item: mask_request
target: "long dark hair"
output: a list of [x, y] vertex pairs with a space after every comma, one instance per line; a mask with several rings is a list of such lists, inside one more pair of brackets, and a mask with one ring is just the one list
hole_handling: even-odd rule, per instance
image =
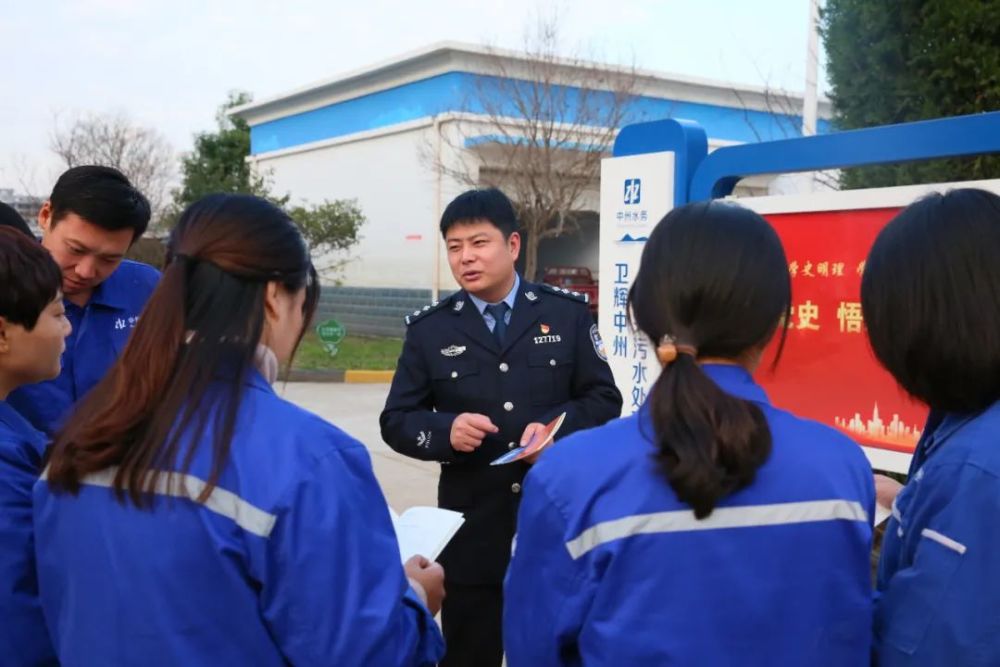
[[868, 255], [861, 286], [861, 303], [868, 335], [875, 356], [908, 393], [936, 410], [961, 412], [978, 412], [1000, 399], [1000, 207], [1000, 195], [978, 189], [960, 188], [941, 194], [930, 194], [909, 205], [881, 230]]
[[[170, 236], [166, 269], [122, 355], [102, 381], [81, 402], [64, 428], [57, 434], [48, 463], [48, 482], [53, 489], [76, 493], [86, 475], [117, 466], [112, 486], [121, 502], [128, 496], [137, 506], [143, 506], [161, 474], [174, 470], [187, 472], [212, 413], [220, 415], [211, 434], [213, 453], [211, 470], [198, 502], [208, 499], [227, 461], [237, 413], [247, 376], [252, 370], [265, 319], [264, 304], [267, 283], [276, 282], [292, 293], [307, 288], [303, 309], [307, 326], [318, 300], [318, 284], [306, 245], [294, 223], [280, 208], [252, 195], [209, 195], [188, 207]], [[195, 436], [177, 468], [182, 436], [193, 428]], [[209, 391], [213, 382], [226, 382], [227, 391]]]
[[[699, 358], [738, 360], [751, 351], [766, 344], [781, 326], [783, 346], [791, 298], [790, 280], [785, 254], [777, 234], [759, 214], [733, 204], [713, 202], [691, 204], [673, 210], [656, 225], [644, 249], [640, 269], [630, 292], [629, 304], [636, 325], [655, 345], [668, 336], [679, 346], [694, 348]], [[661, 463], [671, 486], [682, 501], [692, 506], [698, 519], [709, 516], [720, 499], [750, 483], [771, 452], [771, 433], [759, 406], [725, 393], [702, 371], [693, 354], [683, 353], [665, 367], [647, 398]]]

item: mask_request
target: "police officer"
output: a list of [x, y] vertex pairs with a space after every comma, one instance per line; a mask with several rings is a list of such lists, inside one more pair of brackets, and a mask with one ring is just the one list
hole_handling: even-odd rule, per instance
[[441, 507], [462, 512], [467, 520], [442, 555], [448, 593], [443, 608], [443, 626], [447, 649], [443, 665], [498, 666], [501, 662], [502, 579], [509, 559], [522, 480], [529, 466], [525, 462], [491, 467], [490, 462], [530, 438], [537, 428], [566, 412], [559, 436], [599, 425], [621, 414], [622, 398], [613, 381], [602, 344], [583, 297], [554, 287], [525, 282], [514, 269], [521, 245], [513, 205], [501, 191], [494, 188], [464, 192], [447, 206], [440, 223], [451, 269], [461, 291], [406, 318], [409, 330], [380, 423], [384, 439], [394, 450], [411, 457], [442, 462], [438, 500]]
[[97, 384], [120, 354], [148, 298], [158, 281], [159, 273], [152, 267], [123, 259], [127, 250], [146, 231], [150, 218], [150, 206], [145, 197], [115, 168], [101, 166], [80, 166], [68, 170], [61, 175], [39, 213], [38, 222], [43, 234], [42, 243], [59, 265], [63, 278], [62, 288], [67, 314], [74, 331], [67, 340], [60, 376], [52, 380], [23, 387], [11, 394], [8, 402], [36, 428], [48, 434], [54, 431], [74, 403]]

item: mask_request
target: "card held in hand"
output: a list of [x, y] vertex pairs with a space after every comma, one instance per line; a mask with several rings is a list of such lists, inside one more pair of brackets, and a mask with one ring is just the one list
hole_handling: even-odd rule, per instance
[[557, 432], [561, 426], [566, 416], [565, 411], [541, 429], [536, 431], [533, 435], [532, 439], [524, 445], [512, 450], [492, 461], [490, 465], [502, 465], [523, 459], [532, 455], [541, 450], [552, 442]]

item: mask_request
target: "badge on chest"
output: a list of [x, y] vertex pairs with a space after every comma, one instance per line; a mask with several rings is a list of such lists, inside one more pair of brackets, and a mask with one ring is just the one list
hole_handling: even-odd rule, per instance
[[119, 331], [134, 329], [139, 320], [139, 316], [130, 316], [126, 317], [116, 317], [113, 324], [114, 330]]
[[540, 324], [539, 328], [541, 335], [535, 336], [533, 339], [534, 344], [539, 345], [555, 343], [560, 343], [562, 340], [560, 335], [551, 333], [551, 327], [546, 324]]

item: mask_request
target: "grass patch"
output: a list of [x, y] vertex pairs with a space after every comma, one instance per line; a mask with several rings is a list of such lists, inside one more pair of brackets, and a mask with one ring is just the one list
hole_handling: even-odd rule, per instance
[[348, 335], [339, 343], [336, 357], [331, 357], [323, 347], [315, 332], [311, 330], [304, 336], [295, 358], [294, 368], [302, 370], [394, 370], [402, 348], [403, 339], [354, 336]]

